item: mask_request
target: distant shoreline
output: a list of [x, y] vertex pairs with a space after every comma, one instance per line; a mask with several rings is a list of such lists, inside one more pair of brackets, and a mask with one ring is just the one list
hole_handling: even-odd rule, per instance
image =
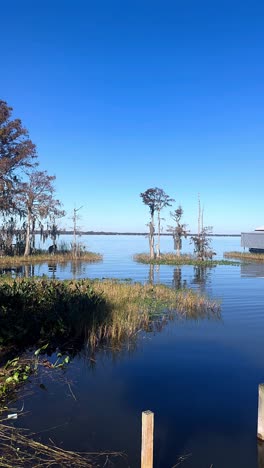
[[[147, 236], [148, 232], [143, 233], [141, 232], [119, 232], [97, 231], [79, 231], [78, 230], [77, 235], [119, 235], [124, 236], [122, 235], [137, 236]], [[241, 234], [210, 234], [209, 237], [241, 237]], [[74, 233], [73, 231], [65, 230], [61, 230], [63, 231], [59, 231], [59, 235], [73, 235]], [[172, 234], [168, 233], [161, 233], [161, 236], [172, 236]], [[194, 235], [198, 235], [195, 233], [189, 233], [187, 236], [189, 237]], [[36, 234], [40, 234], [40, 231], [36, 231]], [[155, 235], [157, 236], [157, 232]]]

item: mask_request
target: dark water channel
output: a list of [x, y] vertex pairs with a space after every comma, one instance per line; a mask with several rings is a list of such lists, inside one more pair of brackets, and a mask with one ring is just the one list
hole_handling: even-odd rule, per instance
[[[124, 451], [127, 455], [127, 459], [113, 460], [115, 466], [140, 467], [141, 410], [151, 409], [155, 414], [155, 467], [173, 467], [180, 456], [191, 455], [179, 466], [201, 468], [252, 468], [264, 466], [264, 451], [262, 446], [258, 446], [256, 436], [258, 384], [264, 381], [264, 265], [224, 266], [203, 270], [188, 266], [177, 268], [166, 265], [156, 269], [132, 262], [132, 254], [146, 249], [146, 239], [135, 237], [100, 237], [85, 239], [90, 249], [104, 253], [104, 261], [96, 265], [83, 265], [75, 272], [71, 271], [71, 265], [56, 268], [49, 276], [64, 278], [74, 277], [119, 277], [146, 282], [150, 279], [175, 287], [186, 285], [206, 293], [211, 297], [221, 300], [221, 314], [204, 319], [199, 318], [190, 320], [178, 318], [150, 333], [140, 332], [134, 341], [118, 350], [101, 349], [91, 359], [84, 351], [74, 358], [65, 372], [56, 373], [61, 377], [50, 378], [44, 371], [40, 376], [40, 382], [45, 384], [46, 390], [42, 390], [38, 385], [32, 385], [33, 394], [24, 398], [25, 410], [29, 412], [21, 421], [13, 422], [37, 432], [49, 429], [40, 436], [45, 443], [50, 439], [63, 448], [82, 451]], [[239, 250], [239, 238], [216, 238], [213, 243], [220, 258], [225, 250]], [[48, 265], [35, 266], [35, 275], [49, 274]], [[168, 239], [164, 239], [163, 250], [171, 250]]]

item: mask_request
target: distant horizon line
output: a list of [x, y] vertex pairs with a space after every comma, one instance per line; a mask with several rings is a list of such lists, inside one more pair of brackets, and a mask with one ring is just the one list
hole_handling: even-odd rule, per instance
[[[132, 235], [146, 236], [150, 233], [146, 232], [129, 232], [107, 231], [76, 231], [77, 236], [78, 235]], [[241, 237], [241, 234], [234, 233], [232, 234], [222, 233], [224, 234], [215, 233], [211, 233], [213, 234], [208, 234], [209, 237]], [[60, 235], [64, 234], [65, 235], [74, 235], [74, 231], [65, 229], [63, 230], [59, 230], [58, 233]], [[170, 233], [162, 233], [159, 235], [164, 236], [172, 236], [172, 234]], [[187, 237], [193, 236], [198, 234], [196, 233], [188, 233]], [[35, 232], [36, 234], [40, 234], [40, 230], [36, 230]], [[153, 235], [158, 236], [158, 232]]]

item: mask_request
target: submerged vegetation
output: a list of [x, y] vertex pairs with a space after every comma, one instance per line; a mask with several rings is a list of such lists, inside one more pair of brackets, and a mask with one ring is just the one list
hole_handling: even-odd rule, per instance
[[149, 254], [142, 253], [134, 255], [134, 261], [145, 264], [166, 265], [191, 265], [205, 267], [209, 267], [219, 265], [237, 265], [237, 262], [225, 260], [214, 260], [210, 259], [204, 260], [198, 259], [197, 257], [187, 254], [178, 256], [177, 254], [173, 253], [169, 253], [161, 254], [159, 258], [155, 257], [156, 258], [150, 258]]
[[230, 252], [225, 252], [224, 255], [225, 258], [231, 258], [249, 261], [258, 262], [264, 262], [264, 253], [258, 253], [244, 252], [232, 251]]

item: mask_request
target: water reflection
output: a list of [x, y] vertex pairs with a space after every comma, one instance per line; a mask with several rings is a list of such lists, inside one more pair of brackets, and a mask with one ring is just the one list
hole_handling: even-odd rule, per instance
[[262, 263], [241, 263], [240, 269], [241, 275], [241, 277], [255, 277], [264, 278], [264, 264]]
[[199, 289], [200, 293], [205, 292], [206, 287], [211, 283], [211, 275], [212, 269], [216, 267], [215, 266], [207, 267], [198, 266], [194, 266], [192, 284], [197, 285]]
[[26, 277], [26, 278], [30, 277], [35, 276], [35, 265], [26, 264], [24, 265], [16, 266], [4, 267], [0, 268], [0, 275], [6, 275], [10, 276], [14, 278], [19, 277]]
[[85, 274], [85, 268], [87, 264], [80, 261], [74, 261], [70, 262], [70, 271], [74, 279], [80, 278], [81, 276]]
[[[172, 278], [171, 284], [174, 289], [183, 289], [189, 287], [195, 287], [195, 289], [202, 293], [205, 293], [212, 280], [211, 278], [212, 270], [217, 267], [213, 266], [207, 267], [199, 266], [191, 266], [178, 266], [173, 269]], [[154, 284], [163, 283], [168, 284], [167, 278], [168, 274], [167, 266], [163, 266], [150, 264], [148, 274], [148, 280], [150, 284]]]
[[56, 277], [57, 268], [57, 264], [55, 263], [50, 263], [52, 264], [48, 264], [48, 270], [50, 274], [49, 276], [53, 279], [57, 278]]
[[173, 272], [173, 275], [172, 286], [176, 289], [186, 288], [187, 286], [187, 280], [182, 278], [182, 268], [180, 267], [176, 267]]
[[160, 265], [156, 265], [150, 264], [149, 267], [149, 283], [152, 284], [155, 282], [156, 283], [160, 283]]

